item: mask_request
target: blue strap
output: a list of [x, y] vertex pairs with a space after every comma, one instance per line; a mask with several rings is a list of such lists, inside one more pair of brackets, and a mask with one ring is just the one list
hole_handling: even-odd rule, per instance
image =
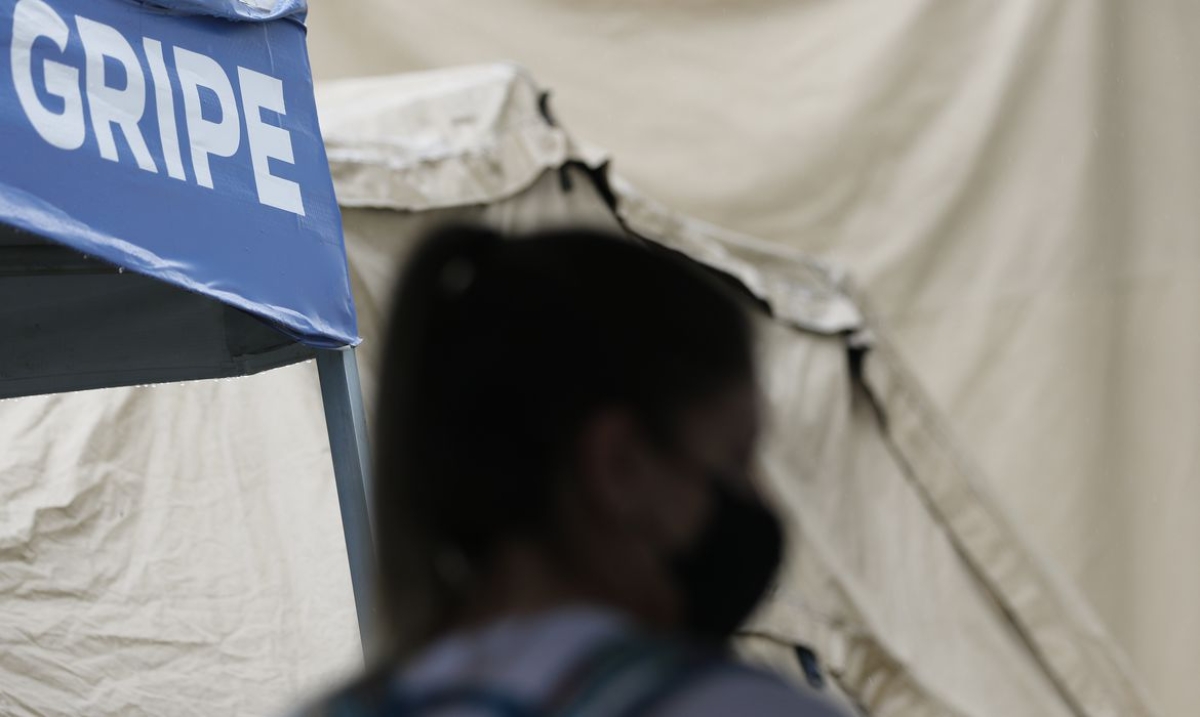
[[730, 664], [718, 653], [676, 643], [640, 637], [624, 639], [601, 649], [588, 664], [586, 679], [571, 687], [569, 698], [554, 700], [550, 712], [555, 717], [637, 717], [648, 713], [684, 686], [714, 668]]
[[457, 685], [444, 689], [421, 692], [407, 692], [389, 680], [369, 681], [341, 695], [333, 701], [328, 712], [329, 717], [421, 717], [449, 707], [475, 708], [489, 717], [638, 717], [647, 714], [686, 685], [715, 668], [738, 669], [720, 654], [672, 642], [641, 637], [624, 637], [605, 644], [593, 652], [563, 680], [556, 691], [543, 705], [533, 705], [500, 690], [481, 686]]
[[328, 712], [329, 717], [419, 717], [449, 707], [474, 708], [491, 717], [544, 717], [539, 709], [502, 691], [481, 687], [465, 685], [457, 685], [449, 688], [418, 693], [410, 693], [393, 687], [383, 690], [362, 690], [344, 694], [332, 704]]
[[394, 692], [384, 712], [380, 717], [405, 717], [429, 714], [450, 706], [478, 709], [491, 717], [542, 717], [540, 711], [527, 703], [503, 692], [489, 688], [464, 685], [412, 695]]

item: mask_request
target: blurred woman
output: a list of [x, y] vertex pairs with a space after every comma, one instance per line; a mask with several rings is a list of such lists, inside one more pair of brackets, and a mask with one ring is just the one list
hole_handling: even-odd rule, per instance
[[750, 324], [738, 293], [701, 268], [662, 249], [585, 231], [561, 231], [507, 238], [485, 230], [460, 228], [441, 232], [421, 244], [402, 278], [393, 310], [378, 406], [375, 511], [385, 652], [373, 672], [323, 703], [314, 715], [610, 715], [834, 715], [834, 709], [726, 656], [723, 646], [767, 590], [781, 557], [781, 526], [750, 480], [759, 421]]

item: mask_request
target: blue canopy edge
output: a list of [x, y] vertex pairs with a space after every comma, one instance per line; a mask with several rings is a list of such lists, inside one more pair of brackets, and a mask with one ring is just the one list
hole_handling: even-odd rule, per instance
[[0, 398], [167, 382], [243, 376], [302, 361], [322, 352], [301, 344], [268, 324], [235, 307], [78, 253], [74, 249], [47, 241], [16, 228], [0, 226]]
[[233, 21], [263, 22], [289, 18], [302, 22], [307, 14], [307, 0], [127, 0], [135, 4], [155, 6], [182, 14], [205, 15]]
[[[110, 263], [212, 298], [264, 319], [299, 341], [316, 348], [356, 345], [359, 341], [338, 208], [318, 123], [303, 26], [293, 21], [231, 23], [217, 17], [166, 13], [129, 0], [19, 0], [0, 9], [0, 157], [0, 220]], [[169, 0], [174, 9], [233, 7], [234, 0]], [[275, 3], [274, 12], [304, 7], [302, 2]]]
[[322, 321], [317, 317], [285, 307], [269, 306], [247, 300], [238, 293], [218, 290], [196, 281], [186, 267], [159, 256], [144, 248], [118, 238], [100, 233], [95, 229], [79, 222], [39, 198], [0, 183], [0, 218], [5, 224], [62, 242], [88, 256], [102, 259], [120, 267], [214, 299], [265, 319], [286, 335], [315, 348], [335, 348], [360, 343], [356, 335], [343, 333], [341, 328]]

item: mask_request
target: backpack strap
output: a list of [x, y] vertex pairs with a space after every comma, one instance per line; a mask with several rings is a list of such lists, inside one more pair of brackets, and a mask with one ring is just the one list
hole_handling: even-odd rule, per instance
[[732, 665], [721, 653], [671, 641], [639, 636], [624, 636], [605, 643], [588, 655], [561, 680], [549, 699], [540, 705], [530, 704], [500, 690], [481, 686], [453, 685], [443, 689], [410, 693], [398, 687], [387, 669], [371, 674], [335, 695], [312, 717], [418, 717], [451, 706], [475, 708], [491, 717], [639, 717], [648, 713], [689, 683], [715, 668], [730, 669]]
[[453, 685], [442, 689], [410, 693], [400, 689], [390, 679], [381, 681], [366, 681], [337, 695], [329, 704], [326, 712], [320, 717], [420, 717], [450, 706], [473, 708], [490, 717], [542, 717], [539, 709], [502, 691], [474, 685]]
[[543, 713], [549, 717], [635, 717], [646, 714], [686, 685], [714, 668], [730, 664], [723, 656], [716, 652], [674, 642], [645, 637], [622, 637], [603, 645], [582, 662], [561, 684], [544, 706]]
[[396, 694], [388, 704], [386, 710], [379, 714], [389, 717], [405, 717], [432, 714], [441, 709], [452, 706], [457, 707], [473, 708], [490, 717], [541, 717], [540, 711], [533, 706], [502, 691], [484, 687], [463, 685], [412, 695]]

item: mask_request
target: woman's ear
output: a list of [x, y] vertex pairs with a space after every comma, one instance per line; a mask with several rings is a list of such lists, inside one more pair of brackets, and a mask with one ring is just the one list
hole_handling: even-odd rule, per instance
[[578, 504], [587, 520], [596, 521], [588, 528], [600, 531], [600, 539], [614, 541], [620, 536], [633, 537], [653, 551], [669, 552], [688, 542], [697, 534], [709, 508], [708, 489], [693, 471], [684, 470], [648, 436], [635, 416], [628, 410], [612, 408], [596, 412], [585, 424], [580, 432], [578, 458]]
[[614, 407], [598, 410], [585, 422], [579, 435], [577, 459], [578, 483], [585, 503], [598, 511], [603, 520], [625, 523], [638, 520], [646, 509], [654, 488], [654, 480], [650, 447], [633, 415], [626, 409]]

